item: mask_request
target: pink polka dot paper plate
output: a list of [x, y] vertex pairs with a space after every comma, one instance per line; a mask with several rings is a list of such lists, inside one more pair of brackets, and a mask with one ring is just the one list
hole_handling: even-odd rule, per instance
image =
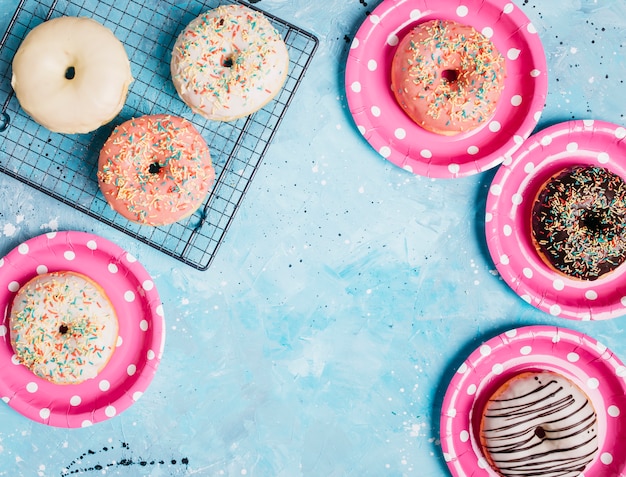
[[485, 403], [502, 384], [517, 374], [527, 371], [551, 371], [559, 374], [575, 383], [589, 398], [597, 414], [598, 440], [598, 451], [584, 472], [584, 477], [626, 476], [626, 455], [622, 448], [626, 438], [626, 367], [607, 347], [591, 337], [573, 330], [549, 326], [530, 326], [510, 330], [485, 342], [469, 356], [457, 370], [449, 385], [443, 401], [441, 413], [441, 444], [444, 457], [451, 472], [455, 477], [498, 477], [483, 455], [478, 432]]
[[[452, 178], [476, 174], [499, 164], [505, 156], [511, 154], [531, 134], [541, 115], [548, 88], [546, 60], [542, 45], [534, 26], [520, 9], [512, 3], [504, 0], [384, 0], [361, 25], [352, 43], [348, 57], [345, 76], [348, 105], [359, 131], [379, 154], [396, 165], [416, 174], [429, 177]], [[492, 119], [474, 131], [454, 136], [444, 136], [426, 131], [412, 121], [398, 105], [391, 90], [390, 81], [391, 64], [398, 41], [417, 24], [434, 19], [447, 19], [470, 25], [488, 37], [505, 57], [507, 74], [504, 91]]]
[[[26, 241], [0, 259], [0, 307], [3, 317], [0, 327], [0, 397], [14, 409], [34, 421], [53, 426], [71, 428], [84, 427], [111, 418], [131, 406], [147, 388], [155, 373], [164, 348], [164, 320], [162, 306], [154, 283], [144, 268], [132, 255], [103, 238], [83, 232], [69, 231], [45, 234]], [[119, 334], [115, 350], [109, 362], [98, 376], [78, 384], [58, 385], [38, 377], [17, 361], [10, 342], [9, 323], [9, 310], [15, 293], [30, 279], [41, 273], [64, 270], [79, 272], [89, 277], [100, 285], [111, 300], [119, 319]]]
[[489, 251], [498, 271], [506, 283], [523, 299], [537, 308], [551, 315], [580, 320], [596, 320], [612, 318], [626, 313], [626, 267], [622, 266], [598, 279], [593, 281], [571, 279], [548, 268], [540, 258], [532, 243], [530, 224], [532, 202], [542, 184], [551, 176], [561, 169], [577, 165], [597, 165], [607, 168], [626, 180], [626, 128], [602, 121], [569, 121], [549, 127], [532, 136], [511, 156], [506, 159], [494, 177], [488, 194], [486, 206], [486, 234]]
[[[531, 134], [542, 112], [547, 92], [547, 71], [545, 54], [535, 27], [518, 7], [506, 0], [384, 0], [361, 25], [351, 45], [346, 67], [345, 79], [348, 105], [358, 130], [379, 154], [394, 164], [418, 175], [441, 178], [452, 178], [475, 174], [496, 166]], [[390, 88], [390, 68], [397, 44], [415, 25], [434, 19], [447, 19], [470, 25], [490, 39], [506, 59], [506, 77], [504, 90], [492, 119], [473, 131], [453, 136], [442, 136], [425, 130], [412, 121], [398, 105]]]

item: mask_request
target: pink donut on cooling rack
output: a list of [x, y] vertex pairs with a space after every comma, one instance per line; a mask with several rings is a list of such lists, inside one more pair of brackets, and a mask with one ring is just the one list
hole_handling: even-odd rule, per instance
[[392, 61], [391, 82], [392, 90], [398, 103], [411, 119], [426, 130], [443, 135], [453, 135], [473, 130], [484, 124], [492, 117], [504, 86], [505, 70], [505, 61], [491, 41], [472, 27], [448, 20], [432, 20], [417, 25], [400, 41]]
[[185, 119], [167, 115], [148, 115], [129, 120], [116, 127], [100, 151], [97, 177], [101, 191], [111, 207], [127, 219], [145, 225], [157, 226], [171, 224], [193, 214], [201, 205], [214, 182], [215, 172], [207, 144], [195, 127]]

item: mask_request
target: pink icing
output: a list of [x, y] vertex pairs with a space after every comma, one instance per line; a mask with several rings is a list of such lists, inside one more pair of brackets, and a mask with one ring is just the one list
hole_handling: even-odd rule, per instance
[[432, 20], [417, 25], [401, 41], [394, 56], [391, 71], [392, 90], [399, 104], [414, 121], [425, 129], [439, 134], [450, 135], [472, 130], [484, 123], [493, 115], [504, 86], [505, 66], [504, 59], [490, 40], [470, 26], [448, 20]]
[[190, 215], [201, 205], [214, 181], [215, 175], [208, 146], [200, 134], [190, 122], [182, 118], [165, 115], [148, 115], [127, 121], [116, 128], [105, 143], [100, 153], [98, 177], [101, 190], [111, 207], [129, 220], [155, 226], [173, 223]]

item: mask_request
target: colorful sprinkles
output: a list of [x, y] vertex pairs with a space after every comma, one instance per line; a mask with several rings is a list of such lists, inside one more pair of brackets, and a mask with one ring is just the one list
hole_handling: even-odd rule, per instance
[[577, 166], [562, 171], [547, 181], [540, 191], [534, 203], [532, 213], [532, 227], [533, 237], [542, 255], [557, 270], [573, 278], [585, 280], [595, 280], [616, 268], [626, 260], [626, 184], [621, 177], [602, 167], [596, 166]]
[[197, 113], [210, 119], [227, 121], [250, 114], [260, 108], [273, 98], [280, 89], [286, 78], [289, 60], [287, 48], [279, 33], [262, 14], [246, 7], [235, 5], [224, 5], [211, 10], [194, 19], [180, 34], [173, 49], [171, 65], [172, 79], [180, 97]]
[[12, 303], [10, 317], [10, 330], [11, 342], [18, 361], [31, 370], [35, 375], [57, 384], [76, 384], [95, 376], [106, 365], [115, 349], [118, 330], [117, 316], [106, 294], [95, 282], [83, 275], [75, 272], [53, 272], [40, 275], [32, 279], [18, 291]]
[[453, 134], [474, 129], [492, 117], [504, 86], [505, 61], [491, 41], [472, 27], [448, 20], [431, 20], [418, 25], [402, 39], [394, 56], [392, 67], [392, 89], [398, 103], [416, 123], [430, 131], [442, 134]]
[[208, 146], [200, 134], [190, 122], [181, 118], [165, 115], [149, 115], [127, 121], [115, 129], [100, 152], [98, 178], [101, 190], [112, 208], [130, 220], [147, 225], [162, 225], [175, 222], [193, 213], [200, 205], [214, 182], [215, 174]]

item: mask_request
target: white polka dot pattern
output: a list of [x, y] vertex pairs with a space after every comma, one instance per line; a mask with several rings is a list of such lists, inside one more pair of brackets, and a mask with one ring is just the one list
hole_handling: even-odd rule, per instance
[[459, 366], [450, 383], [442, 404], [440, 429], [442, 453], [453, 476], [494, 477], [495, 473], [484, 459], [471, 417], [477, 412], [475, 405], [482, 403], [503, 383], [518, 373], [528, 370], [544, 369], [558, 373], [571, 380], [587, 394], [596, 411], [599, 429], [607, 434], [600, 440], [601, 446], [597, 457], [584, 471], [584, 475], [608, 475], [609, 469], [626, 469], [626, 456], [620, 447], [626, 438], [626, 416], [622, 411], [626, 406], [626, 368], [606, 346], [589, 336], [563, 327], [543, 326], [530, 326], [510, 330], [483, 343]]
[[[345, 81], [348, 104], [357, 128], [378, 154], [398, 166], [415, 174], [431, 177], [460, 177], [477, 173], [500, 164], [504, 158], [512, 154], [531, 133], [540, 118], [547, 92], [547, 70], [545, 56], [538, 33], [523, 12], [512, 3], [503, 4], [502, 0], [466, 0], [459, 2], [438, 2], [434, 12], [432, 2], [416, 0], [409, 2], [381, 2], [362, 24], [351, 45], [347, 60]], [[424, 19], [425, 15], [445, 17], [473, 26], [492, 41], [506, 59], [507, 83], [501, 99], [502, 105], [485, 125], [468, 134], [451, 137], [438, 135], [425, 131], [411, 120], [398, 105], [389, 86], [389, 73], [393, 54], [400, 40], [412, 27]]]
[[[6, 347], [0, 348], [0, 365], [6, 369], [6, 363], [12, 363], [12, 369], [0, 383], [0, 396], [12, 396], [5, 401], [17, 411], [36, 421], [59, 427], [84, 427], [115, 416], [133, 404], [149, 385], [161, 359], [164, 345], [164, 311], [154, 282], [136, 258], [109, 241], [91, 234], [70, 231], [45, 234], [20, 244], [4, 258], [0, 259], [0, 302], [8, 303], [21, 286], [34, 276], [61, 268], [86, 274], [101, 285], [111, 300], [120, 319], [117, 349], [127, 342], [140, 353], [114, 352], [108, 364], [95, 379], [89, 379], [78, 385], [67, 386], [57, 385], [36, 377], [18, 362], [14, 354]], [[8, 336], [7, 325], [0, 322], [0, 336]], [[87, 414], [91, 417], [87, 420], [83, 418]], [[112, 397], [103, 400], [103, 395]]]
[[[553, 316], [581, 320], [598, 320], [612, 318], [626, 314], [626, 267], [620, 267], [602, 280], [585, 283], [554, 272], [540, 258], [527, 232], [530, 226], [529, 208], [536, 195], [538, 185], [555, 172], [573, 164], [601, 164], [626, 179], [626, 166], [620, 161], [611, 161], [610, 157], [626, 157], [625, 128], [602, 121], [580, 121], [569, 121], [546, 128], [525, 141], [522, 147], [513, 153], [510, 163], [504, 163], [494, 176], [487, 196], [485, 229], [489, 251], [501, 277], [522, 298], [532, 305]], [[547, 154], [552, 158], [547, 164], [544, 160]]]

